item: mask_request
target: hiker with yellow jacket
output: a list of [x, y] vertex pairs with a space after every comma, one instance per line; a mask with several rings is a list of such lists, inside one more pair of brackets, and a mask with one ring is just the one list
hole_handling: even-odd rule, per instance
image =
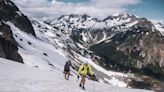
[[81, 65], [78, 70], [78, 79], [80, 75], [81, 77], [81, 81], [79, 85], [81, 87], [84, 89], [85, 89], [84, 84], [85, 86], [85, 78], [87, 74], [90, 74], [92, 76], [93, 75], [92, 70], [89, 64], [87, 63], [85, 63]]

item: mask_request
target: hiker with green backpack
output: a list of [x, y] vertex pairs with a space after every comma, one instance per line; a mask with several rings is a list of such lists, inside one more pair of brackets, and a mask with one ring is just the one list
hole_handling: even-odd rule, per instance
[[93, 76], [92, 70], [89, 64], [87, 63], [85, 63], [81, 65], [78, 70], [78, 79], [80, 75], [81, 77], [81, 81], [79, 85], [81, 87], [84, 89], [85, 89], [84, 84], [85, 86], [85, 78], [87, 74], [91, 74], [89, 75]]

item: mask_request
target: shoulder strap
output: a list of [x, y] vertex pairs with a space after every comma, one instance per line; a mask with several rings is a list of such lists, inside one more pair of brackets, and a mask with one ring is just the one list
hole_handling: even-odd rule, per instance
[[87, 71], [89, 71], [89, 65], [87, 65]]
[[84, 65], [82, 65], [82, 70], [81, 68], [82, 72], [84, 69]]

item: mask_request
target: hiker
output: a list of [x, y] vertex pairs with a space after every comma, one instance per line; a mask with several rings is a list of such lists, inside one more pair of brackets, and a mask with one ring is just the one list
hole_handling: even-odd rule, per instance
[[85, 64], [82, 64], [78, 70], [78, 79], [80, 75], [81, 77], [81, 81], [79, 85], [81, 87], [84, 89], [85, 89], [84, 84], [85, 86], [85, 78], [87, 74], [90, 74], [92, 76], [93, 75], [92, 72], [90, 65], [87, 63], [83, 63]]
[[64, 67], [65, 79], [68, 80], [69, 80], [70, 72], [70, 68], [72, 65], [70, 60], [68, 61], [67, 61]]

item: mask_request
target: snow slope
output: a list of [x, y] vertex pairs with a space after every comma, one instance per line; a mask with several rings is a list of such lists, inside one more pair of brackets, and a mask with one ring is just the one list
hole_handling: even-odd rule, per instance
[[87, 80], [86, 85], [86, 90], [84, 91], [80, 88], [78, 86], [79, 80], [78, 82], [75, 76], [71, 76], [70, 79], [71, 80], [65, 80], [63, 74], [61, 70], [56, 69], [52, 70], [54, 71], [42, 70], [38, 68], [32, 68], [23, 64], [17, 63], [6, 59], [0, 58], [0, 92], [110, 92], [133, 92], [149, 92], [151, 91], [135, 89], [120, 88], [97, 82], [92, 82], [94, 81]]
[[[47, 25], [42, 24], [41, 27], [43, 27], [42, 29], [37, 27], [39, 25], [33, 25], [34, 28], [36, 33], [37, 33], [36, 35], [38, 38], [33, 37], [33, 36], [21, 31], [20, 29], [19, 29], [10, 22], [6, 22], [6, 24], [10, 26], [10, 27], [13, 32], [13, 36], [19, 45], [19, 52], [22, 57], [25, 64], [30, 66], [39, 68], [47, 70], [51, 70], [58, 69], [62, 71], [66, 61], [69, 59], [69, 54], [68, 52], [63, 50], [63, 48], [67, 48], [66, 47], [68, 43], [71, 47], [72, 45], [72, 48], [76, 46], [70, 42], [72, 41], [67, 39], [70, 39], [66, 37], [62, 37], [60, 38], [56, 36], [57, 33], [61, 35], [60, 32], [55, 33], [55, 30]], [[100, 77], [101, 82], [108, 82], [109, 84], [121, 87], [127, 87], [128, 84], [126, 83], [121, 79], [116, 78], [118, 77], [118, 76], [123, 78], [128, 77], [126, 74], [109, 71], [106, 70], [97, 65], [91, 60], [90, 56], [86, 57], [85, 57], [80, 54], [75, 52], [76, 51], [71, 50], [74, 56], [72, 62], [72, 63], [79, 62], [87, 62], [91, 64], [91, 66], [98, 70], [98, 71], [107, 75], [109, 77], [107, 78], [106, 76], [102, 76], [96, 75]], [[77, 71], [72, 69], [73, 72], [74, 70], [74, 76], [76, 72]], [[66, 42], [63, 41], [67, 41], [67, 43], [67, 44], [65, 44]], [[77, 59], [77, 61], [73, 61], [76, 59]], [[114, 82], [115, 80], [115, 84]]]
[[12, 30], [14, 35], [14, 39], [18, 42], [20, 47], [19, 48], [19, 52], [23, 58], [24, 63], [28, 65], [37, 67], [47, 69], [51, 69], [56, 68], [63, 69], [63, 67], [66, 61], [68, 60], [64, 53], [63, 53], [59, 50], [57, 49], [52, 45], [48, 43], [47, 43], [44, 41], [37, 39], [31, 35], [27, 35], [29, 34], [23, 32], [10, 22], [7, 22], [7, 23], [10, 27]]

